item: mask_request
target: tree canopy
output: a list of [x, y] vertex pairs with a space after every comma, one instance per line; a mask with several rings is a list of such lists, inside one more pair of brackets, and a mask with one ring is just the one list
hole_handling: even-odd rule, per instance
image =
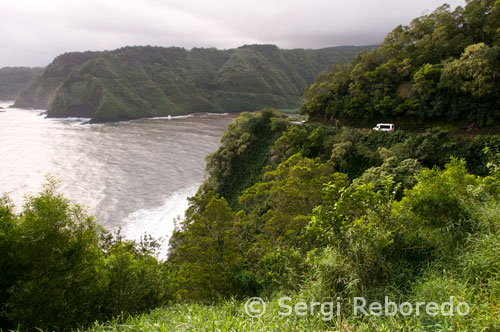
[[451, 11], [449, 5], [443, 5], [430, 14], [416, 18], [407, 26], [399, 26], [389, 33], [382, 44], [376, 49], [362, 53], [346, 64], [337, 64], [329, 74], [319, 76], [316, 81], [305, 94], [306, 100], [301, 110], [312, 118], [330, 121], [341, 119], [367, 121], [376, 119], [381, 121], [405, 117], [421, 121], [430, 120], [442, 120], [452, 122], [465, 121], [482, 125], [491, 125], [500, 119], [500, 2], [496, 0], [469, 0], [465, 8], [459, 7]]

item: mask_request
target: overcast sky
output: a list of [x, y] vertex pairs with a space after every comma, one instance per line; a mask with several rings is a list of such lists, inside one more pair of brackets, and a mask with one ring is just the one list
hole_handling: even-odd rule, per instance
[[[100, 50], [113, 49], [129, 45], [181, 46], [187, 48], [204, 47], [231, 48], [250, 43], [271, 43], [283, 48], [317, 48], [342, 45], [380, 44], [386, 34], [399, 24], [408, 24], [412, 18], [431, 12], [446, 0], [143, 0], [0, 0], [0, 66], [46, 66], [56, 55], [70, 51]], [[465, 5], [465, 0], [447, 0], [452, 8]]]

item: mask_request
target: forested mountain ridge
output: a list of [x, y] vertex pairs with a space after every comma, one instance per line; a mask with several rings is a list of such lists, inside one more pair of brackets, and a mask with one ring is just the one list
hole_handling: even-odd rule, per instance
[[399, 26], [389, 33], [382, 44], [376, 49], [357, 56], [348, 64], [335, 66], [329, 74], [320, 76], [305, 94], [306, 100], [301, 110], [312, 118], [330, 121], [339, 120], [374, 121], [391, 121], [398, 118], [412, 119], [417, 121], [436, 120], [455, 122], [463, 121], [480, 125], [490, 125], [500, 121], [500, 2], [492, 0], [468, 1], [465, 8], [458, 7], [452, 12], [448, 4], [443, 5], [430, 14], [414, 19], [409, 26]]
[[369, 47], [346, 46], [312, 50], [299, 49], [285, 50], [272, 45], [246, 45], [235, 49], [223, 50], [196, 48], [189, 50], [173, 47], [127, 47], [111, 51], [101, 52], [67, 53], [56, 58], [37, 81], [22, 93], [16, 103], [16, 107], [47, 108], [49, 117], [91, 117], [95, 122], [110, 121], [148, 117], [186, 114], [197, 112], [225, 112], [252, 111], [264, 107], [291, 108], [300, 106], [303, 93], [319, 73], [330, 69], [332, 65], [340, 61], [348, 61], [356, 54]]
[[49, 101], [53, 96], [57, 88], [71, 72], [74, 68], [91, 59], [97, 57], [98, 52], [85, 52], [81, 53], [77, 52], [72, 52], [61, 55], [55, 58], [53, 62], [48, 66], [45, 69], [37, 79], [19, 94], [13, 107], [25, 108], [45, 109]]
[[19, 93], [23, 90], [43, 72], [43, 68], [17, 67], [4, 67], [0, 69], [0, 100], [8, 100], [15, 99]]

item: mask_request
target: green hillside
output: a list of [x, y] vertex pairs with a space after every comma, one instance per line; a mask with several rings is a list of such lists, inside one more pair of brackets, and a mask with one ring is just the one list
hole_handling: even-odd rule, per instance
[[389, 33], [379, 48], [355, 57], [349, 64], [335, 66], [329, 74], [320, 76], [305, 94], [306, 100], [301, 110], [315, 119], [330, 121], [340, 120], [370, 123], [390, 121], [422, 122], [429, 121], [462, 122], [469, 126], [474, 125], [484, 126], [496, 123], [500, 120], [500, 2], [495, 0], [469, 1], [465, 8], [459, 7], [451, 12], [449, 5], [443, 5], [430, 14], [414, 19], [409, 26], [399, 26]]
[[75, 52], [58, 56], [54, 60], [43, 72], [40, 76], [18, 95], [14, 107], [21, 108], [25, 108], [46, 109], [48, 101], [52, 98], [57, 88], [72, 71], [76, 67], [80, 65], [84, 62], [96, 57], [98, 53], [92, 52], [79, 53]]
[[31, 83], [42, 73], [43, 69], [41, 68], [15, 67], [5, 67], [0, 69], [0, 100], [14, 100], [22, 90], [26, 89], [29, 85]]
[[282, 50], [273, 45], [246, 45], [236, 49], [222, 50], [195, 48], [189, 51], [182, 48], [142, 47], [129, 47], [107, 52], [68, 53], [57, 57], [35, 83], [22, 93], [16, 102], [16, 107], [47, 108], [49, 117], [92, 117], [94, 122], [112, 121], [145, 117], [177, 115], [199, 112], [224, 112], [253, 111], [264, 107], [295, 108], [300, 106], [303, 93], [320, 72], [329, 70], [333, 64], [347, 60], [368, 47], [339, 47], [316, 50]]

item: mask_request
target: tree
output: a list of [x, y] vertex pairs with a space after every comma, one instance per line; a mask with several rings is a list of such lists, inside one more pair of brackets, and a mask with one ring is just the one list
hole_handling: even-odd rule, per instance
[[51, 179], [38, 197], [29, 197], [21, 214], [16, 220], [11, 231], [19, 237], [13, 243], [11, 259], [15, 259], [14, 270], [18, 272], [8, 286], [9, 297], [4, 308], [8, 319], [19, 324], [25, 329], [37, 327], [42, 328], [65, 329], [77, 322], [88, 321], [100, 316], [97, 305], [100, 279], [99, 267], [103, 257], [97, 245], [100, 231], [92, 217], [87, 215], [83, 209], [76, 205], [71, 206], [69, 201], [55, 192], [57, 183]]
[[98, 320], [121, 314], [132, 314], [164, 304], [172, 298], [172, 273], [169, 264], [158, 262], [151, 251], [151, 241], [140, 244], [107, 234], [86, 211], [57, 192], [57, 182], [50, 178], [40, 195], [28, 197], [21, 213], [15, 214], [11, 203], [6, 196], [0, 199], [0, 267], [2, 271], [0, 278], [0, 329], [9, 329], [18, 327], [24, 331], [43, 329], [63, 331]]
[[234, 277], [232, 271], [241, 255], [236, 241], [235, 228], [237, 217], [224, 198], [216, 198], [213, 193], [208, 192], [203, 198], [204, 208], [192, 214], [188, 213], [182, 227], [184, 232], [174, 234], [173, 237], [181, 237], [182, 244], [176, 247], [175, 252], [171, 257], [171, 261], [180, 266], [177, 275], [177, 281], [181, 288], [178, 295], [183, 298], [203, 300], [230, 296], [236, 293]]

